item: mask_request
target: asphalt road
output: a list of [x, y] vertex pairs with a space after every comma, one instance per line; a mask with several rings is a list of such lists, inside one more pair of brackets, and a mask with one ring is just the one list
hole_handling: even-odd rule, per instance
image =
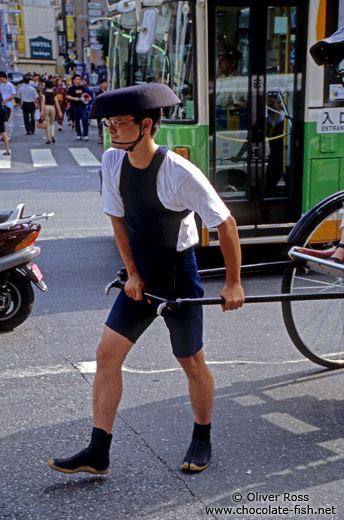
[[[34, 150], [46, 149], [42, 133], [26, 137], [20, 112], [15, 118], [15, 136], [11, 142], [12, 156], [11, 168], [0, 168], [1, 208], [8, 209], [20, 202], [26, 202], [27, 213], [54, 211], [56, 216], [43, 224], [39, 240], [41, 252], [38, 262], [49, 290], [44, 294], [35, 289], [36, 300], [32, 315], [21, 327], [0, 336], [0, 448], [1, 458], [0, 519], [13, 520], [80, 519], [191, 520], [212, 518], [221, 519], [314, 519], [339, 520], [344, 517], [344, 433], [342, 372], [325, 370], [304, 359], [291, 343], [284, 326], [279, 304], [246, 305], [242, 310], [226, 313], [215, 307], [205, 307], [205, 353], [215, 379], [216, 395], [213, 419], [213, 457], [208, 470], [196, 475], [182, 473], [179, 467], [189, 443], [193, 424], [185, 378], [172, 355], [164, 322], [159, 317], [139, 341], [126, 360], [124, 370], [124, 394], [114, 426], [110, 473], [105, 478], [82, 474], [70, 476], [54, 472], [45, 464], [49, 458], [73, 454], [87, 444], [92, 424], [92, 388], [95, 366], [95, 350], [102, 334], [103, 324], [116, 293], [104, 294], [104, 287], [114, 276], [121, 263], [112, 235], [109, 219], [100, 212], [98, 168], [90, 159], [89, 151], [99, 161], [102, 151], [92, 127], [90, 142], [76, 142], [72, 130], [66, 126], [50, 149], [57, 166], [33, 166]], [[280, 275], [245, 275], [243, 282], [247, 294], [279, 292]], [[206, 295], [217, 296], [224, 280], [204, 280]], [[87, 149], [88, 165], [81, 166], [69, 148]]]

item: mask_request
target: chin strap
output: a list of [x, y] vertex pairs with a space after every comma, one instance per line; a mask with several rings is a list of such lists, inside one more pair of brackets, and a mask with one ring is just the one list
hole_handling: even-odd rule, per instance
[[144, 135], [142, 132], [142, 121], [140, 121], [140, 125], [139, 134], [138, 138], [134, 141], [130, 142], [115, 142], [115, 144], [121, 144], [125, 145], [127, 144], [131, 144], [131, 146], [124, 151], [126, 151], [132, 152], [137, 145], [138, 144], [140, 143], [144, 136]]

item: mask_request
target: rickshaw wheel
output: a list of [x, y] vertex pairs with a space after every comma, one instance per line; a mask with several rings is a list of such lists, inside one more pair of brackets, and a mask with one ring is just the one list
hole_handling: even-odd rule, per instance
[[[344, 280], [342, 276], [335, 277], [314, 272], [303, 267], [288, 268], [284, 273], [282, 283], [282, 293], [295, 293], [343, 292], [343, 299], [310, 301], [282, 302], [282, 312], [286, 328], [291, 339], [299, 351], [308, 359], [322, 366], [333, 369], [344, 368]], [[322, 212], [315, 212], [313, 219], [307, 219], [307, 224], [298, 239], [298, 243], [293, 244], [311, 249], [315, 249], [324, 251], [334, 249], [339, 242], [341, 233], [340, 225], [343, 219], [343, 201], [334, 200], [333, 204], [329, 204]]]

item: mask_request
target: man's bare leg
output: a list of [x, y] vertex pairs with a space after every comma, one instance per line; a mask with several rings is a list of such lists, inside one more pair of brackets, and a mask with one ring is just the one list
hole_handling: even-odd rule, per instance
[[214, 397], [214, 381], [204, 359], [203, 350], [188, 358], [177, 358], [188, 378], [190, 399], [195, 418], [195, 422], [192, 441], [181, 466], [183, 470], [200, 471], [206, 468], [209, 462], [211, 455], [210, 430], [211, 424], [211, 416]]
[[90, 445], [70, 458], [49, 460], [48, 465], [54, 470], [66, 473], [88, 472], [98, 474], [107, 474], [109, 465], [109, 452], [112, 438], [111, 431], [115, 416], [122, 394], [122, 365], [133, 344], [129, 340], [105, 326], [103, 337], [97, 351], [97, 370], [95, 379], [93, 396], [94, 426]]
[[103, 337], [101, 342], [97, 350], [97, 369], [93, 391], [93, 407], [94, 427], [102, 429], [111, 434], [111, 432], [115, 416], [122, 394], [122, 365], [133, 344], [128, 339], [109, 328], [105, 326]]

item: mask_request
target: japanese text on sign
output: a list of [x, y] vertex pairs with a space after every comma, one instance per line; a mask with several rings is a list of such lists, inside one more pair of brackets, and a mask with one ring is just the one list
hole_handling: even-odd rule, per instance
[[326, 133], [344, 133], [344, 108], [342, 109], [326, 109], [318, 111], [317, 124], [317, 133], [321, 134]]

